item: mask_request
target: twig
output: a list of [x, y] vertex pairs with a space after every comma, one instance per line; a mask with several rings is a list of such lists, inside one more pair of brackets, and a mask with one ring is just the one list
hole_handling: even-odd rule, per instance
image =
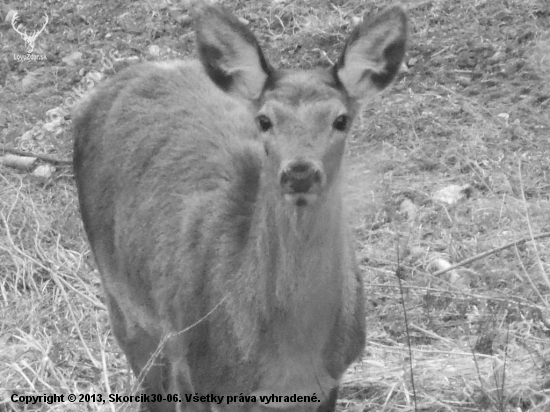
[[462, 266], [464, 266], [475, 261], [510, 247], [517, 245], [521, 243], [546, 237], [550, 237], [550, 232], [545, 232], [540, 234], [523, 238], [509, 243], [497, 248], [487, 251], [464, 260], [445, 269], [440, 270], [434, 273], [433, 272], [433, 276], [437, 276]]
[[[533, 232], [526, 199], [524, 189], [522, 178], [521, 165], [521, 157], [518, 160], [518, 174], [520, 186], [521, 194], [525, 211], [526, 221], [530, 236], [533, 238]], [[547, 286], [550, 287], [550, 280], [542, 264], [542, 260], [537, 248], [534, 244], [533, 249], [536, 261], [541, 272], [541, 275]]]
[[41, 160], [52, 163], [57, 164], [72, 164], [72, 160], [66, 159], [60, 159], [53, 156], [48, 155], [44, 154], [37, 154], [30, 152], [23, 151], [16, 149], [8, 147], [0, 143], [0, 150], [5, 153], [9, 153], [21, 156], [30, 157], [34, 157]]
[[448, 344], [453, 343], [451, 339], [444, 338], [436, 334], [436, 333], [420, 327], [414, 324], [410, 323], [409, 327], [425, 334], [429, 337], [435, 340], [439, 340], [448, 343]]
[[404, 318], [405, 331], [406, 331], [407, 344], [409, 355], [410, 381], [413, 394], [414, 406], [414, 412], [418, 412], [417, 401], [417, 395], [415, 382], [414, 377], [413, 360], [413, 356], [411, 348], [411, 341], [409, 327], [409, 322], [406, 309], [405, 302], [405, 298], [403, 290], [402, 279], [402, 270], [400, 264], [400, 259], [399, 248], [400, 244], [399, 239], [399, 231], [396, 231], [397, 235], [396, 250], [397, 263], [397, 267], [395, 273], [398, 281]]

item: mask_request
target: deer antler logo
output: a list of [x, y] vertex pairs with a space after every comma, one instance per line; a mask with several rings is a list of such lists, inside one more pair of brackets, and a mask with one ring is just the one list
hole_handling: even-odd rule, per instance
[[15, 12], [12, 18], [12, 26], [16, 32], [20, 34], [22, 38], [26, 43], [26, 47], [27, 53], [31, 53], [34, 49], [36, 40], [39, 34], [41, 34], [44, 30], [49, 20], [47, 14], [44, 15], [42, 19], [40, 19], [44, 21], [42, 28], [38, 30], [33, 31], [32, 35], [28, 35], [26, 29], [23, 33], [18, 29], [22, 26], [21, 24], [17, 25], [17, 23], [19, 16], [17, 12]]

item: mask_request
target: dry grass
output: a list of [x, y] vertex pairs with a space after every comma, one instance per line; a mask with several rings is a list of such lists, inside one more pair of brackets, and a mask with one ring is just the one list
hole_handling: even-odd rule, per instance
[[[550, 411], [550, 236], [535, 236], [550, 232], [550, 70], [550, 11], [544, 0], [509, 0], [503, 3], [486, 0], [414, 0], [407, 3], [411, 20], [411, 41], [407, 61], [409, 68], [387, 94], [377, 98], [361, 116], [350, 144], [350, 206], [357, 238], [357, 251], [367, 288], [368, 342], [363, 359], [345, 375], [340, 409], [352, 411], [415, 411], [458, 411], [539, 412]], [[11, 394], [84, 394], [131, 393], [135, 380], [129, 377], [127, 364], [110, 332], [97, 274], [88, 262], [88, 249], [80, 222], [70, 168], [62, 167], [46, 182], [0, 164], [0, 411], [120, 410], [131, 405], [93, 402], [17, 406], [9, 401]], [[148, 45], [159, 45], [161, 58], [193, 54], [191, 28], [173, 22], [185, 12], [185, 3], [159, 1], [135, 2], [127, 6], [110, 3], [53, 1], [49, 10], [55, 23], [39, 38], [49, 57], [48, 63], [10, 61], [0, 67], [0, 78], [5, 83], [0, 95], [0, 144], [12, 145], [53, 107], [59, 106], [76, 81], [100, 60], [99, 49], [115, 48], [124, 56], [147, 55]], [[391, 1], [238, 1], [226, 5], [249, 22], [268, 51], [268, 57], [282, 67], [320, 67], [334, 61], [355, 16], [381, 9]], [[61, 157], [71, 157], [70, 125], [64, 124], [57, 135], [50, 134], [35, 147]], [[467, 187], [466, 196], [452, 205], [437, 200], [438, 191], [453, 185]], [[436, 271], [525, 237], [529, 239], [438, 275]], [[23, 44], [10, 28], [0, 32], [9, 53], [22, 52]], [[77, 49], [84, 53], [79, 65], [67, 68], [60, 59]], [[34, 88], [23, 90], [20, 83], [30, 72], [38, 74]], [[42, 11], [37, 2], [23, 2], [19, 7], [39, 16]], [[130, 21], [141, 29], [132, 31]]]

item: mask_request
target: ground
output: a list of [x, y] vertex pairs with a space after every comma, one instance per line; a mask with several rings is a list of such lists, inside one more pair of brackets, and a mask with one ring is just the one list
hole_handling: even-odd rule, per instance
[[[410, 41], [404, 67], [392, 89], [375, 99], [359, 118], [349, 145], [350, 180], [348, 198], [356, 239], [356, 248], [366, 288], [368, 342], [361, 361], [351, 367], [343, 380], [339, 410], [364, 411], [550, 411], [550, 6], [545, 0], [414, 0], [406, 2], [410, 23]], [[100, 79], [136, 61], [194, 57], [194, 41], [188, 1], [165, 0], [115, 1], [46, 1], [25, 1], [0, 4], [0, 156], [19, 151], [43, 156], [29, 170], [13, 167], [6, 158], [0, 170], [0, 411], [121, 410], [124, 405], [104, 405], [89, 398], [82, 403], [18, 405], [9, 402], [12, 394], [86, 394], [131, 393], [135, 381], [129, 378], [128, 367], [110, 331], [104, 300], [80, 221], [70, 159], [72, 155], [71, 121], [68, 107]], [[336, 60], [347, 33], [363, 14], [368, 16], [390, 4], [390, 0], [228, 1], [222, 2], [255, 32], [270, 60], [280, 67], [326, 67]], [[11, 25], [14, 11], [29, 33], [43, 26], [45, 12], [49, 20], [31, 52], [47, 60], [20, 61], [17, 56], [26, 56], [25, 43]], [[46, 166], [40, 176], [30, 170], [38, 164]]]

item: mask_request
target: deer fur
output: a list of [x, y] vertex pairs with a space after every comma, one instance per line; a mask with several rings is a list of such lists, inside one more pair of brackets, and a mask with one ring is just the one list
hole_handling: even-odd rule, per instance
[[[179, 61], [134, 65], [100, 84], [74, 111], [74, 168], [83, 223], [101, 276], [114, 334], [147, 394], [177, 394], [183, 402], [142, 402], [144, 411], [262, 411], [273, 410], [334, 412], [340, 379], [350, 364], [360, 356], [365, 342], [364, 295], [346, 216], [343, 183], [345, 177], [344, 152], [352, 121], [366, 100], [390, 84], [400, 67], [405, 49], [407, 26], [404, 10], [395, 6], [356, 27], [347, 40], [340, 59], [330, 70], [286, 71], [276, 70], [266, 59], [253, 34], [233, 16], [218, 8], [203, 6], [197, 14], [195, 27], [200, 61]], [[257, 401], [214, 404], [187, 402], [184, 395], [256, 396]], [[317, 396], [314, 402], [261, 402], [258, 397], [274, 395]]]

